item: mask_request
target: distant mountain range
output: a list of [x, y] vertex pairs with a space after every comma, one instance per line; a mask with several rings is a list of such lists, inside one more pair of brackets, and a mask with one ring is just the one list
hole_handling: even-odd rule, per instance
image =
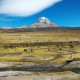
[[0, 32], [30, 32], [41, 31], [45, 31], [49, 32], [47, 31], [53, 32], [51, 31], [58, 32], [80, 32], [80, 27], [73, 27], [75, 28], [67, 27], [61, 27], [51, 21], [45, 17], [43, 17], [39, 18], [36, 22], [37, 23], [35, 23], [31, 26], [24, 26], [17, 28], [10, 29], [9, 27], [7, 28], [0, 28]]

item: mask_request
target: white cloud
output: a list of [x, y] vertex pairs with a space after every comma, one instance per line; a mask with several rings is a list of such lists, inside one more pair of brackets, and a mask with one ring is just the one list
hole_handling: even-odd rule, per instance
[[52, 5], [53, 5], [58, 2], [63, 0], [1, 0], [0, 5], [0, 14], [5, 14], [13, 16], [28, 16], [33, 15], [51, 6]]

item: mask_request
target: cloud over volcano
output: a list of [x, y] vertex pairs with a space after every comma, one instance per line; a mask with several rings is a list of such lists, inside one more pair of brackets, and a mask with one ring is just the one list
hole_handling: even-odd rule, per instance
[[0, 14], [5, 14], [13, 16], [30, 16], [35, 14], [53, 5], [56, 3], [62, 1], [60, 0], [1, 0], [0, 3]]

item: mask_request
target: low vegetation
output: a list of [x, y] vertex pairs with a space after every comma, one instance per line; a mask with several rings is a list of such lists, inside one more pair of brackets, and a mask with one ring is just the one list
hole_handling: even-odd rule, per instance
[[80, 51], [79, 46], [80, 48], [80, 41], [79, 43], [80, 38], [80, 34], [76, 32], [77, 33], [61, 33], [47, 32], [49, 33], [45, 32], [28, 32], [24, 33], [24, 32], [22, 33], [0, 33], [0, 61], [17, 62], [36, 62], [49, 61], [51, 60], [57, 62], [64, 62], [64, 61], [76, 58], [80, 58]]

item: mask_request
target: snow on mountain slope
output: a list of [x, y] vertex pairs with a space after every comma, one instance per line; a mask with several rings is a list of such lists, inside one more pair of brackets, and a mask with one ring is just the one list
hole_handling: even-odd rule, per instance
[[48, 19], [45, 17], [41, 17], [41, 19], [40, 17], [36, 23], [32, 25], [33, 28], [40, 27], [58, 27], [58, 25], [56, 25], [56, 24], [52, 22]]

